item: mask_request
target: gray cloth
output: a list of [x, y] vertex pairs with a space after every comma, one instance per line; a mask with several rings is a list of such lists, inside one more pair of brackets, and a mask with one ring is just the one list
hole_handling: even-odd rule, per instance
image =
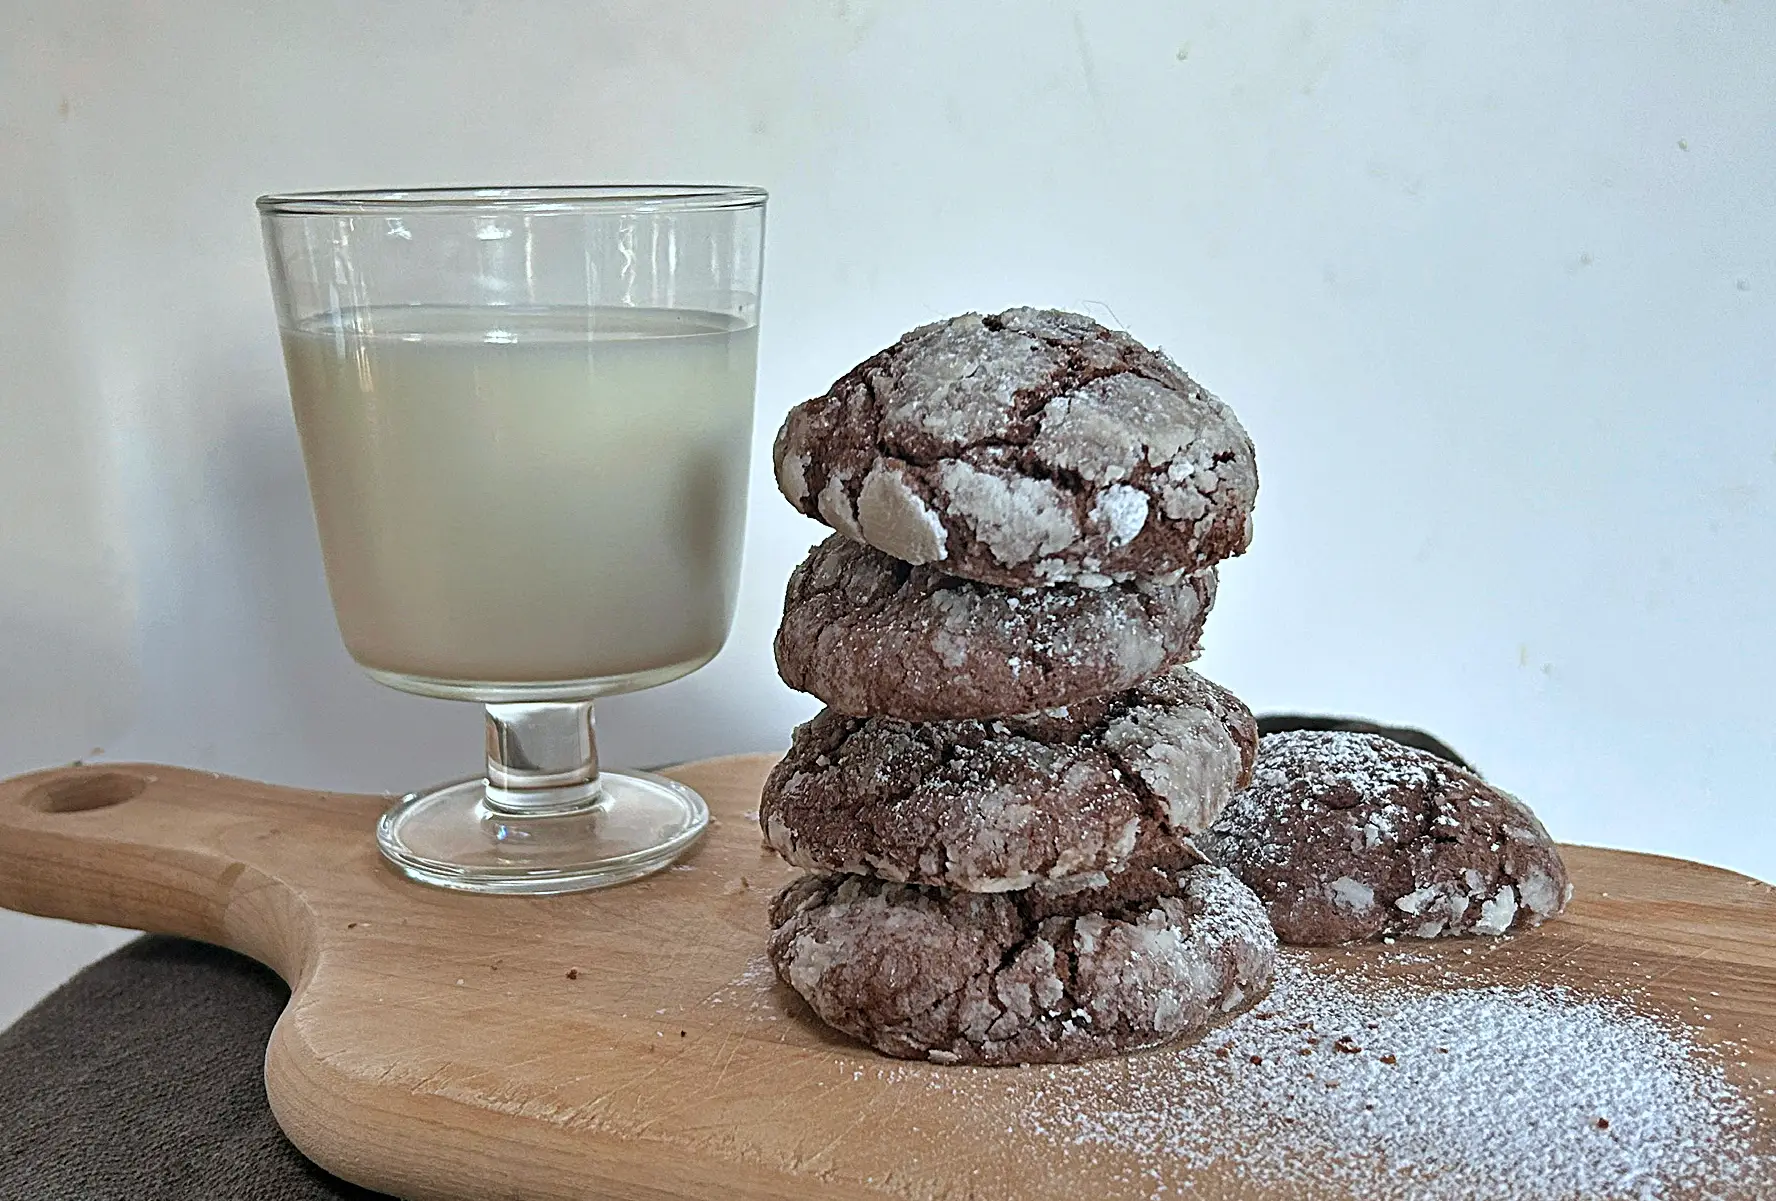
[[0, 1201], [360, 1201], [381, 1196], [330, 1177], [294, 1150], [274, 1122], [263, 1091], [263, 1057], [272, 1026], [288, 1001], [288, 990], [274, 974], [244, 957], [202, 944], [152, 936], [139, 940], [83, 971], [0, 1035]]

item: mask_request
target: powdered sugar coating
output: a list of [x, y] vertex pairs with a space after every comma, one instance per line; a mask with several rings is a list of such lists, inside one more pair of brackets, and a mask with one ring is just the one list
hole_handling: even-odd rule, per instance
[[896, 557], [914, 565], [946, 558], [947, 533], [936, 515], [912, 486], [902, 468], [879, 461], [865, 477], [858, 496], [856, 511], [857, 528], [863, 539]]
[[1069, 581], [1091, 584], [1200, 569], [1246, 549], [1258, 479], [1251, 442], [1231, 410], [1162, 355], [1079, 314], [1022, 308], [990, 316], [971, 313], [916, 329], [840, 378], [826, 394], [793, 408], [777, 437], [775, 456], [780, 489], [797, 509], [907, 562], [940, 564], [949, 574], [1017, 587]]
[[1179, 869], [1201, 860], [1190, 839], [1210, 823], [1247, 776], [1256, 743], [1255, 721], [1236, 697], [1185, 668], [1175, 668], [1124, 692], [1090, 699], [1060, 710], [992, 721], [909, 722], [825, 712], [796, 730], [791, 749], [769, 775], [761, 795], [760, 820], [768, 844], [794, 866], [981, 892], [1041, 887], [1054, 893], [1117, 886], [1126, 873]]
[[1205, 853], [1235, 872], [1264, 899], [1283, 942], [1327, 944], [1391, 935], [1497, 934], [1538, 923], [1561, 912], [1571, 894], [1566, 869], [1545, 829], [1526, 806], [1459, 766], [1375, 734], [1303, 730], [1265, 736], [1261, 741], [1251, 785], [1230, 803], [1200, 843]]
[[902, 885], [856, 876], [807, 876], [789, 886], [773, 903], [769, 953], [780, 977], [800, 994], [824, 1021], [892, 1056], [971, 1064], [1072, 1062], [1154, 1045], [1192, 1033], [1260, 998], [1268, 987], [1276, 951], [1275, 938], [1255, 897], [1229, 873], [1205, 864], [1180, 873], [1167, 895], [1107, 911], [1061, 914], [1046, 911], [1041, 900], [1019, 893], [973, 894]]
[[1090, 589], [1068, 585], [1038, 589], [1010, 589], [968, 581], [904, 562], [839, 535], [817, 546], [791, 576], [775, 647], [778, 670], [788, 685], [813, 694], [841, 713], [932, 720], [986, 717], [1058, 707], [1130, 687], [1164, 669], [1193, 660], [1217, 584], [1213, 569], [1188, 577]]

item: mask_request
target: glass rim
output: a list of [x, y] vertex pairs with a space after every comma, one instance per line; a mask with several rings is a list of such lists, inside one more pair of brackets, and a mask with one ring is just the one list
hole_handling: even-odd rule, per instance
[[763, 207], [769, 197], [765, 189], [756, 186], [708, 184], [566, 184], [531, 186], [445, 186], [399, 189], [349, 189], [266, 194], [257, 198], [256, 207], [263, 216], [343, 215], [379, 215], [413, 211], [516, 212], [520, 213], [633, 212], [637, 213], [714, 211]]

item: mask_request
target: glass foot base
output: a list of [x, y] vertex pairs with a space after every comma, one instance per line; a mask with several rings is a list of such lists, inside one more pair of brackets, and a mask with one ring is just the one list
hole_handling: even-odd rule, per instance
[[419, 882], [462, 891], [492, 894], [546, 895], [603, 887], [632, 880], [666, 867], [693, 844], [709, 822], [704, 800], [688, 787], [652, 773], [604, 771], [600, 776], [602, 799], [584, 810], [546, 816], [513, 816], [487, 807], [484, 779], [469, 780], [410, 795], [389, 809], [378, 822], [378, 841], [383, 854], [401, 873]]

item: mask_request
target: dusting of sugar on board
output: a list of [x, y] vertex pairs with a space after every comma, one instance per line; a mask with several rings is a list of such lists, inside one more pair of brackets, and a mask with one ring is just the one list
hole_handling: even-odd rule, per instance
[[1728, 1081], [1720, 1058], [1682, 1030], [1636, 1012], [1626, 1001], [1583, 998], [1559, 987], [1443, 987], [1366, 981], [1292, 956], [1279, 963], [1275, 990], [1264, 1002], [1195, 1045], [1084, 1068], [1053, 1068], [1025, 1074], [1005, 1096], [1016, 1101], [1009, 1128], [1052, 1146], [1061, 1158], [1133, 1160], [1155, 1198], [1192, 1195], [1192, 1179], [1216, 1165], [1279, 1197], [1360, 1196], [1375, 1201], [1563, 1201], [1568, 1198], [1750, 1198], [1776, 1195], [1776, 1162], [1756, 1149], [1756, 1112]]
[[1585, 997], [1561, 986], [1478, 986], [1449, 970], [1418, 983], [1370, 979], [1286, 950], [1270, 997], [1196, 1044], [1079, 1066], [992, 1071], [899, 1064], [877, 1068], [877, 1081], [947, 1093], [985, 1127], [1000, 1130], [1012, 1155], [1047, 1157], [1058, 1179], [1085, 1177], [1105, 1182], [1106, 1197], [1213, 1197], [1232, 1178], [1247, 1186], [1238, 1197], [1381, 1201], [1763, 1201], [1776, 1196], [1776, 1159], [1750, 1096], [1727, 1079], [1733, 1042], [1707, 1047], [1674, 1021], [1637, 1012], [1632, 999]]
[[[862, 1088], [854, 1100], [833, 1094], [832, 1105], [875, 1105], [881, 1088], [931, 1091], [1020, 1160], [1034, 1155], [1053, 1165], [1054, 1180], [1098, 1180], [1106, 1197], [1208, 1197], [1232, 1178], [1247, 1186], [1239, 1197], [1371, 1201], [1765, 1201], [1776, 1196], [1776, 1156], [1755, 1099], [1776, 1091], [1735, 1084], [1747, 1045], [1725, 1038], [1705, 1045], [1694, 1028], [1671, 1016], [1649, 1016], [1649, 1001], [1618, 981], [1622, 995], [1603, 997], [1556, 984], [1486, 985], [1461, 961], [1402, 946], [1376, 957], [1283, 950], [1272, 991], [1263, 1001], [1194, 1043], [1081, 1065], [1009, 1069], [951, 1068], [878, 1059], [860, 1073], [851, 1057], [840, 1058], [841, 1089]], [[787, 1000], [765, 961], [756, 958], [728, 988], [757, 1021]], [[941, 1153], [941, 1133], [908, 1138], [905, 1154]], [[1410, 979], [1380, 978], [1376, 969], [1432, 967]]]

